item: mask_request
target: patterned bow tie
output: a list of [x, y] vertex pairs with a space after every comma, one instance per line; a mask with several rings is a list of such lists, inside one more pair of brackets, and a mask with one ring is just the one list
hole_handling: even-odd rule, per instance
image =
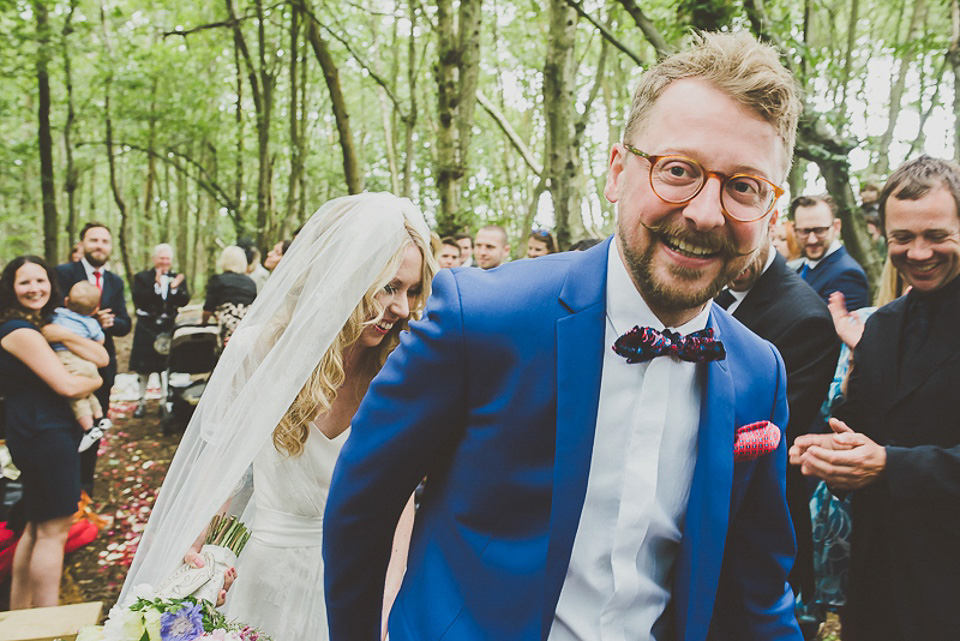
[[713, 338], [713, 328], [708, 328], [697, 331], [685, 336], [667, 329], [662, 332], [652, 328], [635, 326], [616, 340], [612, 348], [615, 353], [626, 358], [628, 363], [644, 362], [661, 355], [674, 356], [687, 362], [704, 362], [725, 359], [726, 354], [722, 342]]

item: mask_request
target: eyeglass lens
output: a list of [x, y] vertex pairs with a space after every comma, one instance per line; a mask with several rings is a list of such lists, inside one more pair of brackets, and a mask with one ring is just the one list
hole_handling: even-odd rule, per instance
[[[657, 195], [668, 202], [682, 203], [692, 199], [704, 184], [707, 174], [701, 165], [692, 159], [676, 156], [667, 156], [659, 158], [652, 170], [652, 186]], [[758, 177], [744, 174], [738, 174], [726, 178], [723, 183], [721, 194], [721, 203], [731, 217], [744, 220], [754, 220], [764, 215], [772, 208], [775, 198], [775, 194], [772, 184]]]
[[812, 233], [816, 236], [821, 238], [826, 235], [830, 228], [828, 225], [824, 227], [798, 228], [795, 230], [799, 238], [804, 238], [808, 237]]

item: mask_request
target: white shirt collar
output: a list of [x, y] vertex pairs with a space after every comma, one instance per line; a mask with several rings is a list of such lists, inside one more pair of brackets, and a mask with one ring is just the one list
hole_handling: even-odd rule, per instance
[[[638, 324], [642, 327], [647, 326], [662, 331], [665, 327], [661, 320], [654, 314], [636, 288], [622, 261], [615, 241], [610, 243], [606, 289], [606, 310], [609, 321], [620, 336]], [[685, 335], [706, 327], [709, 316], [710, 305], [705, 305], [703, 309], [692, 319], [679, 327], [671, 329]]]
[[834, 239], [829, 247], [819, 259], [813, 260], [806, 258], [803, 259], [810, 269], [815, 268], [822, 260], [840, 249], [842, 246], [838, 239]]
[[102, 275], [106, 270], [105, 266], [101, 266], [100, 268], [95, 268], [89, 263], [85, 257], [80, 258], [80, 262], [84, 269], [86, 273], [87, 279], [93, 282], [94, 278], [93, 273], [98, 269]]

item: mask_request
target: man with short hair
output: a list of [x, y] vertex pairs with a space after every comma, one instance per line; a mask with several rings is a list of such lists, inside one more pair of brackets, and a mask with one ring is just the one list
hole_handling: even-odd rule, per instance
[[849, 254], [840, 242], [841, 220], [835, 216], [835, 207], [831, 196], [799, 196], [790, 203], [789, 216], [794, 223], [795, 234], [803, 255], [803, 262], [799, 272], [801, 276], [821, 297], [826, 304], [831, 294], [838, 290], [844, 295], [848, 310], [856, 310], [869, 304], [869, 288], [864, 270]]
[[786, 579], [796, 549], [784, 497], [786, 385], [783, 363], [775, 349], [711, 303], [712, 297], [752, 259], [764, 236], [792, 156], [800, 104], [795, 83], [773, 49], [741, 34], [701, 34], [690, 49], [667, 58], [642, 76], [622, 141], [612, 146], [604, 194], [618, 209], [616, 236], [585, 252], [570, 252], [510, 263], [496, 270], [440, 270], [425, 315], [386, 362], [359, 408], [334, 473], [324, 521], [325, 590], [331, 637], [340, 641], [379, 640], [384, 577], [398, 516], [420, 479], [426, 479], [402, 587], [389, 615], [391, 641], [432, 640], [592, 641], [602, 639], [800, 641]]
[[[126, 308], [123, 279], [107, 269], [106, 265], [112, 253], [112, 236], [108, 227], [103, 223], [89, 222], [81, 229], [80, 242], [84, 254], [80, 261], [61, 264], [55, 268], [60, 291], [68, 292], [74, 283], [87, 279], [101, 290], [100, 308], [95, 315], [105, 334], [105, 345], [110, 358], [108, 366], [98, 370], [104, 384], [94, 393], [106, 413], [108, 413], [110, 393], [117, 373], [117, 363], [114, 337], [122, 337], [129, 333], [132, 323]], [[81, 485], [92, 497], [96, 461], [99, 444], [95, 444], [80, 455], [81, 463]]]
[[879, 204], [886, 226], [890, 260], [913, 289], [870, 315], [854, 353], [854, 364], [845, 400], [830, 421], [834, 434], [801, 436], [790, 449], [790, 461], [805, 474], [823, 478], [834, 491], [852, 492], [852, 532], [847, 603], [841, 619], [844, 641], [954, 641], [960, 628], [960, 545], [960, 423], [956, 398], [960, 383], [960, 334], [956, 330], [960, 306], [960, 166], [923, 155], [897, 168], [882, 190]]
[[465, 232], [461, 232], [454, 235], [454, 238], [460, 248], [460, 266], [467, 267], [471, 267], [475, 266], [473, 258], [473, 251], [474, 247], [473, 243], [473, 239], [471, 235]]
[[131, 292], [136, 311], [137, 320], [129, 364], [129, 370], [137, 373], [139, 382], [139, 400], [133, 414], [136, 419], [145, 416], [145, 397], [150, 374], [154, 372], [161, 374], [161, 387], [165, 398], [166, 382], [163, 375], [167, 362], [166, 354], [157, 353], [155, 342], [159, 335], [172, 331], [180, 307], [189, 303], [190, 297], [184, 274], [173, 271], [173, 247], [164, 243], [156, 246], [152, 252], [154, 267], [137, 273], [132, 282]]
[[506, 231], [501, 225], [487, 225], [478, 230], [475, 238], [473, 254], [476, 263], [480, 268], [487, 270], [499, 267], [509, 256], [510, 248]]
[[[819, 411], [833, 378], [841, 346], [828, 308], [813, 289], [799, 277], [772, 245], [772, 236], [776, 228], [777, 219], [775, 214], [771, 219], [768, 238], [763, 241], [755, 259], [715, 300], [759, 336], [773, 343], [783, 357], [787, 376], [787, 393], [790, 416], [786, 434], [789, 443], [802, 434], [821, 431], [823, 426]], [[812, 530], [808, 493], [802, 476], [797, 468], [788, 468], [786, 480], [787, 501], [796, 531], [798, 551], [797, 560], [789, 578], [795, 593], [803, 595], [805, 603], [813, 599], [814, 585]]]
[[441, 246], [437, 256], [438, 263], [441, 268], [451, 268], [460, 266], [461, 262], [460, 246], [453, 237], [444, 237], [441, 241]]

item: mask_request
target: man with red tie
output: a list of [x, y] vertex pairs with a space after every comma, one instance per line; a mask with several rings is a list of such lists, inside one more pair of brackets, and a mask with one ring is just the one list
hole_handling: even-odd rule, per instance
[[[105, 345], [110, 358], [109, 364], [98, 371], [104, 382], [95, 395], [104, 409], [109, 408], [109, 396], [117, 371], [116, 349], [112, 338], [125, 336], [131, 329], [131, 320], [126, 307], [123, 280], [105, 267], [112, 253], [112, 234], [104, 223], [89, 222], [81, 230], [79, 242], [84, 255], [79, 261], [61, 264], [55, 268], [60, 289], [64, 293], [77, 282], [86, 280], [97, 286], [101, 291], [100, 309], [95, 316], [105, 333]], [[81, 454], [81, 482], [83, 489], [92, 495], [94, 472], [99, 445], [95, 444]]]

